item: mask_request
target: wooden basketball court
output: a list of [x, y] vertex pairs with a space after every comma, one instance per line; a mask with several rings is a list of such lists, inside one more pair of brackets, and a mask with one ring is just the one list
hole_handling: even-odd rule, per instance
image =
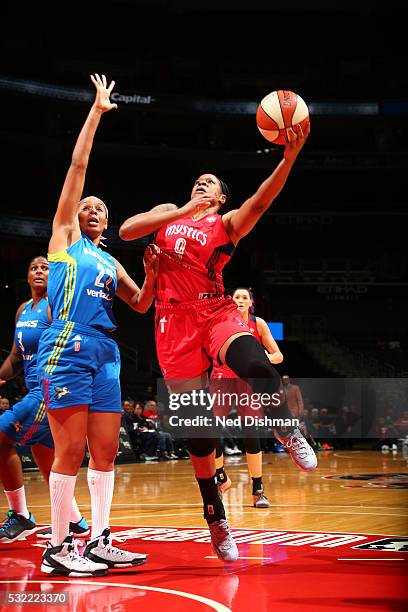
[[[314, 473], [306, 474], [298, 471], [287, 454], [264, 454], [264, 486], [271, 508], [253, 509], [249, 476], [244, 455], [226, 459], [226, 468], [234, 486], [223, 497], [241, 556], [235, 564], [225, 565], [214, 556], [202, 516], [201, 500], [189, 460], [117, 465], [115, 491], [111, 515], [111, 529], [127, 541], [117, 545], [149, 554], [147, 565], [127, 570], [112, 570], [103, 578], [82, 579], [46, 578], [39, 570], [43, 542], [31, 535], [26, 541], [0, 546], [0, 581], [4, 610], [38, 609], [75, 610], [133, 610], [153, 612], [157, 610], [241, 612], [252, 608], [255, 612], [306, 610], [406, 610], [408, 605], [407, 577], [408, 527], [408, 479], [407, 460], [401, 452], [361, 451], [320, 451], [318, 468]], [[39, 526], [49, 524], [50, 510], [47, 486], [38, 472], [25, 473], [25, 483], [29, 506]], [[69, 603], [49, 604], [6, 603], [5, 594], [14, 592], [48, 594], [69, 593]], [[90, 521], [90, 502], [86, 479], [86, 469], [82, 468], [77, 481], [76, 497], [83, 515]], [[1, 512], [8, 510], [2, 497]]]

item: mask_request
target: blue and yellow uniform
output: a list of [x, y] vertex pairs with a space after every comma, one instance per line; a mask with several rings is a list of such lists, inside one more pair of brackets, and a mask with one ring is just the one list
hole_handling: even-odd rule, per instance
[[37, 381], [37, 362], [39, 339], [50, 324], [47, 315], [48, 299], [44, 297], [34, 306], [33, 299], [29, 300], [25, 305], [17, 320], [14, 337], [14, 341], [23, 362], [25, 382], [28, 392], [24, 398], [0, 416], [0, 430], [17, 443], [24, 445], [42, 444], [53, 449], [54, 445], [48, 422], [42, 391]]
[[107, 412], [121, 412], [120, 373], [120, 353], [116, 342], [107, 334], [117, 328], [112, 309], [117, 283], [117, 269], [113, 257], [96, 246], [83, 232], [79, 240], [63, 251], [48, 255], [49, 267], [48, 294], [53, 323], [41, 337], [38, 358], [38, 380], [43, 390], [47, 410], [87, 404], [92, 411]]

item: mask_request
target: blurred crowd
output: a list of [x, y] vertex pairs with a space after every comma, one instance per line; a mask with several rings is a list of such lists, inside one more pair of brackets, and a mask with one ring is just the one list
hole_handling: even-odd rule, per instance
[[122, 401], [123, 417], [125, 428], [127, 432], [132, 449], [137, 461], [165, 461], [177, 459], [188, 459], [188, 454], [186, 448], [186, 441], [182, 439], [176, 439], [163, 427], [163, 423], [160, 418], [157, 400], [153, 398], [145, 400], [134, 400], [130, 397]]

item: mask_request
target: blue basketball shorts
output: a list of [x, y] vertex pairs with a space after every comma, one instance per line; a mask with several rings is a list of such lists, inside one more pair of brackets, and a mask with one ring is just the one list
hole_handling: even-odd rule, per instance
[[45, 402], [43, 398], [42, 389], [37, 385], [20, 401], [0, 415], [0, 430], [17, 444], [25, 445], [29, 446], [37, 444], [41, 444], [50, 448], [54, 448], [54, 444], [49, 425], [45, 407]]
[[89, 411], [102, 412], [121, 412], [120, 365], [120, 355], [117, 343], [103, 333], [92, 328], [68, 321], [54, 321], [50, 327], [44, 331], [40, 339], [37, 358], [37, 372], [38, 380], [43, 392], [47, 411], [79, 405], [88, 405]]

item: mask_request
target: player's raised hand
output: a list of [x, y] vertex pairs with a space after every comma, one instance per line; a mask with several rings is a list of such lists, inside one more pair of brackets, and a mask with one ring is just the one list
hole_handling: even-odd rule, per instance
[[286, 130], [289, 142], [285, 147], [284, 152], [284, 157], [286, 160], [291, 162], [295, 160], [300, 151], [304, 145], [310, 133], [310, 121], [308, 121], [306, 126], [304, 130], [302, 128], [300, 124], [299, 124], [293, 128], [289, 128]]
[[203, 194], [203, 195], [200, 194], [185, 204], [182, 208], [184, 214], [189, 214], [193, 215], [212, 206], [218, 202], [216, 195]]
[[95, 107], [103, 113], [107, 112], [113, 109], [117, 109], [117, 104], [110, 102], [110, 95], [116, 82], [112, 80], [108, 87], [106, 76], [102, 74], [101, 76], [96, 73], [94, 75], [90, 75], [90, 77], [95, 86], [96, 90]]

